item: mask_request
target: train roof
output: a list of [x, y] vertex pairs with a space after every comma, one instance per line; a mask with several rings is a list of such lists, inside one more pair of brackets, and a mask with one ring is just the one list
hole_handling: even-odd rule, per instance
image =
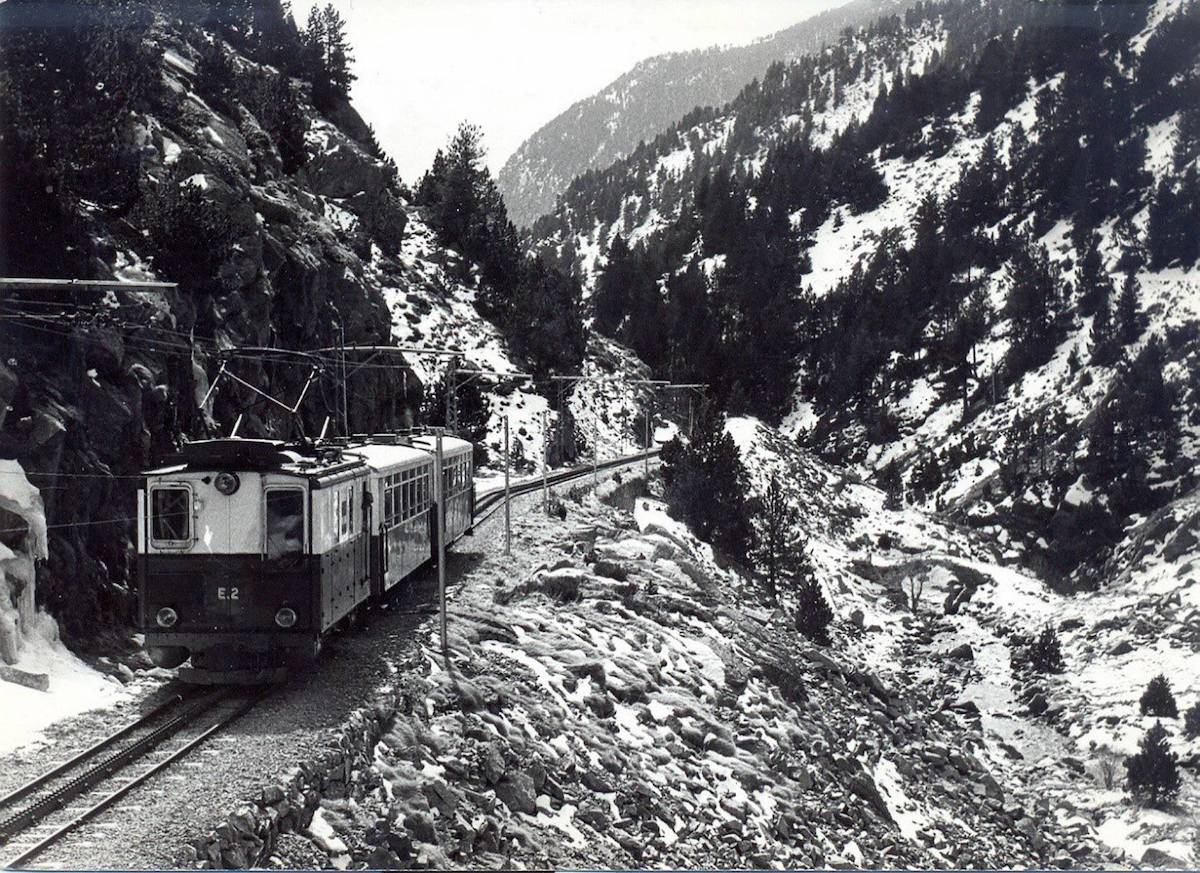
[[287, 443], [280, 441], [231, 437], [186, 443], [177, 454], [161, 467], [147, 471], [144, 475], [159, 475], [189, 471], [277, 472], [308, 476], [321, 476], [362, 465], [364, 461], [340, 447], [313, 444]]
[[[472, 452], [474, 447], [473, 442], [450, 436], [443, 436], [442, 441], [444, 455], [455, 455]], [[412, 445], [430, 452], [436, 451], [436, 436], [425, 434], [412, 437]]]
[[373, 471], [378, 472], [433, 462], [431, 454], [423, 448], [402, 444], [391, 444], [371, 442], [349, 445], [347, 450], [350, 454], [360, 457]]

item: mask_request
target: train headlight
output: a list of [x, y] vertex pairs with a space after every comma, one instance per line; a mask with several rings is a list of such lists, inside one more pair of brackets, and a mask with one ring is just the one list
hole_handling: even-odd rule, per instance
[[169, 607], [164, 607], [159, 609], [156, 615], [156, 621], [159, 626], [165, 628], [173, 627], [178, 622], [178, 616], [175, 610]]
[[275, 616], [275, 621], [278, 626], [286, 629], [295, 625], [297, 618], [296, 613], [291, 608], [285, 607], [278, 610]]
[[226, 496], [230, 496], [236, 492], [240, 486], [240, 479], [235, 473], [227, 472], [221, 472], [215, 478], [214, 484], [219, 493]]

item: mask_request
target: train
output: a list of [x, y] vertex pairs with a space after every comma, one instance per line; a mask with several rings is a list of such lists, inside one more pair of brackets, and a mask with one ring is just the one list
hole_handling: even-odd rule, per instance
[[145, 472], [137, 494], [137, 549], [138, 623], [148, 655], [157, 666], [178, 669], [181, 680], [198, 684], [257, 684], [283, 681], [291, 670], [315, 659], [329, 634], [357, 623], [368, 610], [438, 558], [438, 508], [443, 505], [445, 548], [471, 532], [475, 515], [473, 443], [453, 437], [441, 436], [441, 467], [438, 471], [437, 437], [429, 433], [403, 433], [294, 443], [235, 437], [189, 442], [162, 466]]

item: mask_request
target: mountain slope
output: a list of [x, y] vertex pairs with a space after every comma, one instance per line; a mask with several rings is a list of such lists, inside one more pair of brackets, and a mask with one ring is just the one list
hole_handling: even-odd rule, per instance
[[558, 196], [574, 177], [592, 169], [600, 169], [633, 151], [639, 142], [652, 138], [694, 107], [723, 105], [753, 78], [761, 77], [771, 63], [796, 59], [834, 41], [844, 28], [858, 26], [889, 9], [903, 9], [906, 0], [855, 0], [749, 44], [660, 55], [640, 62], [594, 96], [581, 100], [537, 131], [508, 158], [497, 178], [513, 219], [520, 226], [530, 225], [539, 216], [551, 211]]
[[[1197, 521], [1195, 492], [1140, 524], [1114, 560], [1112, 582], [1104, 591], [1068, 597], [1050, 591], [1044, 580], [1010, 556], [991, 537], [947, 522], [944, 516], [894, 504], [886, 493], [816, 460], [760, 421], [742, 418], [728, 422], [751, 476], [753, 491], [762, 495], [772, 475], [787, 483], [788, 498], [798, 511], [797, 530], [842, 624], [839, 657], [865, 663], [886, 683], [895, 683], [920, 699], [940, 701], [943, 713], [977, 731], [973, 754], [1005, 787], [1034, 786], [1041, 815], [1078, 841], [1104, 844], [1117, 860], [1154, 866], [1185, 866], [1200, 859], [1191, 812], [1200, 798], [1195, 769], [1200, 762], [1200, 737], [1186, 736], [1175, 719], [1166, 719], [1173, 748], [1187, 770], [1178, 804], [1162, 811], [1127, 803], [1120, 760], [1136, 752], [1139, 738], [1157, 719], [1138, 710], [1138, 700], [1151, 676], [1167, 674], [1182, 711], [1200, 696], [1200, 685], [1187, 665], [1195, 658], [1200, 592], [1189, 582]], [[1063, 673], [1042, 673], [1030, 668], [1025, 653], [1030, 642], [1048, 627], [1055, 628], [1062, 647]], [[1041, 850], [1047, 827], [1017, 820], [1013, 826]], [[909, 811], [919, 820], [931, 813], [917, 805]]]
[[[768, 418], [830, 459], [855, 465], [909, 500], [952, 511], [1007, 540], [1013, 552], [1049, 567], [1055, 585], [1095, 586], [1108, 576], [1103, 563], [1130, 524], [1193, 488], [1198, 440], [1196, 248], [1184, 226], [1200, 217], [1196, 138], [1200, 15], [1196, 4], [1164, 0], [1150, 7], [1053, 7], [949, 0], [877, 22], [812, 59], [777, 67], [721, 110], [697, 111], [622, 161], [575, 179], [555, 211], [535, 224], [532, 243], [548, 257], [577, 264], [591, 282], [597, 328], [631, 345], [660, 375], [709, 382], [720, 404]], [[638, 331], [646, 322], [666, 325], [665, 335]]]

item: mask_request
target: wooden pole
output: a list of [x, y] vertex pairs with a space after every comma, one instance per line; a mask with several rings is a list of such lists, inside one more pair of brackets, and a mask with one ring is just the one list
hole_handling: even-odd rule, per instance
[[504, 471], [505, 493], [504, 509], [505, 521], [505, 556], [511, 555], [511, 531], [510, 480], [510, 426], [509, 417], [505, 415], [504, 424]]
[[645, 423], [644, 464], [644, 471], [648, 479], [649, 473], [649, 455], [652, 411], [652, 398], [651, 403], [647, 405]]
[[435, 492], [437, 496], [437, 556], [441, 645], [443, 653], [448, 652], [447, 632], [445, 557], [445, 489], [443, 442], [444, 428], [435, 428], [436, 442], [435, 456], [436, 460], [435, 477]]
[[343, 436], [350, 437], [348, 415], [348, 390], [347, 381], [344, 325], [339, 324], [339, 331], [341, 351], [340, 355], [341, 409]]
[[598, 483], [598, 413], [594, 406], [593, 413], [593, 479], [594, 485]]
[[548, 474], [549, 443], [548, 440], [548, 411], [544, 410], [542, 414], [543, 454], [542, 474], [543, 492], [543, 511], [548, 513], [549, 505]]

